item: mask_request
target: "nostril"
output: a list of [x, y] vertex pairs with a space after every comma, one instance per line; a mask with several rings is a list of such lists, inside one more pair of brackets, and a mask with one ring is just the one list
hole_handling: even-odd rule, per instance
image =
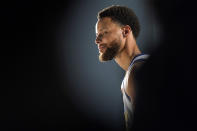
[[96, 45], [97, 44], [101, 43], [100, 42], [100, 41], [97, 37], [95, 40]]

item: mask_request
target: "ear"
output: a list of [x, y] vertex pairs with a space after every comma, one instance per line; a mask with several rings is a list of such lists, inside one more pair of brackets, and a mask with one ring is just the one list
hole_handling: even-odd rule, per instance
[[131, 29], [129, 25], [126, 25], [122, 27], [123, 32], [121, 33], [123, 33], [123, 37], [127, 37], [131, 32]]

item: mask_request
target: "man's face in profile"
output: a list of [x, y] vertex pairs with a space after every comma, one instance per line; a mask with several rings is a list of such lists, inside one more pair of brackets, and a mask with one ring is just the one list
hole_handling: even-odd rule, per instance
[[112, 60], [120, 51], [122, 40], [123, 38], [122, 33], [121, 26], [115, 22], [110, 19], [112, 18], [106, 17], [103, 18], [99, 20], [98, 21], [96, 25], [96, 38], [95, 42], [98, 46], [99, 52], [99, 60], [101, 61], [105, 61]]

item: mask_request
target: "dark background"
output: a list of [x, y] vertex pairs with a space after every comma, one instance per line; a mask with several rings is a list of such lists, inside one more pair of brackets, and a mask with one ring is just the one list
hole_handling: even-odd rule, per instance
[[141, 25], [141, 33], [137, 41], [140, 48], [144, 53], [148, 53], [152, 55], [150, 59], [144, 67], [138, 77], [139, 83], [139, 96], [136, 110], [134, 125], [135, 130], [149, 130], [186, 129], [194, 130], [195, 114], [195, 97], [196, 87], [194, 74], [195, 70], [195, 36], [196, 32], [195, 11], [194, 1], [171, 1], [167, 0], [162, 2], [146, 1], [142, 0], [120, 1], [116, 0], [110, 1], [79, 1], [75, 0], [69, 1], [30, 1], [20, 0], [1, 3], [1, 66], [1, 73], [2, 77], [1, 81], [1, 110], [1, 126], [2, 130], [20, 129], [21, 130], [87, 130], [124, 130], [123, 106], [120, 86], [124, 73], [113, 60], [107, 63], [100, 63], [98, 60], [98, 52], [95, 43], [94, 45], [96, 16], [98, 11], [113, 4], [125, 5], [133, 9], [139, 18]]
[[137, 74], [136, 79], [138, 86], [137, 91], [136, 105], [134, 117], [133, 130], [143, 131], [146, 130], [156, 131], [177, 130], [183, 130], [192, 131], [197, 130], [196, 123], [196, 119], [197, 115], [196, 111], [197, 107], [196, 98], [196, 67], [196, 52], [195, 54], [196, 46], [196, 15], [196, 11], [195, 2], [191, 0], [187, 1], [183, 0], [173, 0], [175, 1], [167, 0], [163, 1], [151, 0], [150, 3], [152, 8], [154, 8], [157, 18], [161, 21], [163, 30], [163, 36], [160, 40], [160, 46], [151, 53], [151, 56], [145, 65], [141, 69]]

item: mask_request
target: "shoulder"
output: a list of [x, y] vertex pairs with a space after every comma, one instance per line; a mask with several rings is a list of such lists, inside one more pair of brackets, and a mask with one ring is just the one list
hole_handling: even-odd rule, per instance
[[137, 73], [145, 62], [146, 61], [138, 61], [134, 63], [130, 71], [129, 79], [130, 78], [131, 78], [135, 77]]

